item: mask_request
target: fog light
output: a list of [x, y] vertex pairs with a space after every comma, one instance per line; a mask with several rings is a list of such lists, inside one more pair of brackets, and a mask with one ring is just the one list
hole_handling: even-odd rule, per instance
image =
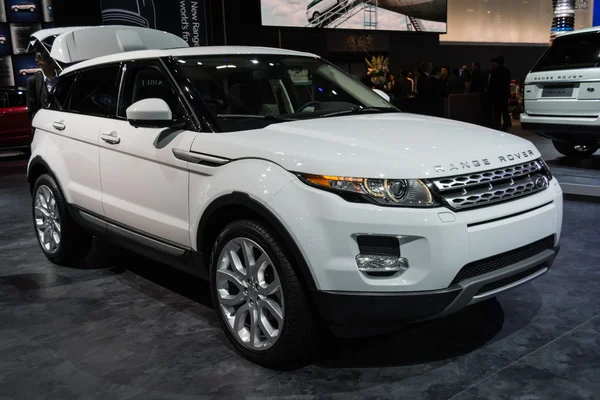
[[370, 255], [360, 254], [356, 256], [357, 265], [360, 271], [368, 274], [373, 273], [404, 273], [409, 267], [407, 259], [402, 257], [379, 255]]

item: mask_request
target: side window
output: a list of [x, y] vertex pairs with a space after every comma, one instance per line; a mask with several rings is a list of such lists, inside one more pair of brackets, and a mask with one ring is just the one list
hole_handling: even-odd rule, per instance
[[150, 98], [158, 98], [163, 100], [170, 106], [174, 119], [186, 119], [186, 114], [185, 109], [180, 102], [178, 94], [173, 85], [160, 67], [158, 62], [150, 61], [152, 62], [144, 62], [128, 64], [126, 69], [121, 101], [119, 105], [118, 116], [125, 118], [127, 109], [133, 104], [139, 101]]
[[25, 92], [20, 90], [8, 90], [6, 91], [0, 91], [0, 108], [4, 108], [19, 107], [26, 105], [26, 101]]
[[9, 106], [9, 102], [8, 93], [6, 92], [0, 92], [0, 108], [8, 108]]
[[59, 111], [64, 111], [66, 108], [68, 96], [71, 90], [77, 74], [73, 73], [65, 76], [60, 76], [57, 85], [48, 101], [48, 108]]
[[69, 104], [68, 110], [73, 112], [97, 116], [112, 117], [116, 114], [119, 86], [119, 65], [112, 65], [85, 70], [81, 72], [74, 87]]

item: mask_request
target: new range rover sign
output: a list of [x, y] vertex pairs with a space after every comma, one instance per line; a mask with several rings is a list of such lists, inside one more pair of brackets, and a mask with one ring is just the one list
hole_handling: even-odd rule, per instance
[[103, 25], [121, 25], [138, 26], [166, 31], [181, 36], [191, 47], [207, 45], [206, 0], [101, 0]]

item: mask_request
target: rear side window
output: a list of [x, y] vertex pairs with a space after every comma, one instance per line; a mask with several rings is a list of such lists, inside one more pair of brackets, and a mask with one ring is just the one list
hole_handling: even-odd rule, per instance
[[64, 111], [67, 107], [67, 102], [68, 96], [73, 86], [75, 80], [76, 74], [71, 74], [59, 77], [57, 85], [50, 99], [49, 98], [48, 108], [60, 111]]
[[600, 60], [600, 34], [596, 33], [589, 33], [587, 34], [569, 35], [556, 38], [552, 46], [537, 63], [531, 72], [553, 71], [597, 67]]
[[113, 117], [116, 115], [119, 87], [119, 73], [120, 69], [118, 65], [111, 65], [85, 70], [80, 73], [73, 90], [69, 104], [69, 111], [89, 115], [108, 117]]
[[7, 108], [25, 106], [26, 104], [26, 96], [24, 91], [17, 91], [9, 90], [7, 91], [0, 91], [0, 108]]

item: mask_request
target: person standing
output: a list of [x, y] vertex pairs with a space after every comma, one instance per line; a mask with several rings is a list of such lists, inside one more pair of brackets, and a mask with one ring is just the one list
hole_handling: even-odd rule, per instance
[[489, 96], [493, 110], [492, 111], [492, 127], [496, 129], [507, 130], [512, 124], [510, 118], [508, 107], [508, 101], [510, 97], [510, 89], [511, 75], [509, 70], [504, 65], [504, 58], [495, 59], [491, 60], [491, 69], [488, 90]]
[[440, 68], [434, 67], [429, 78], [428, 86], [428, 104], [429, 106], [428, 115], [439, 117], [444, 117], [444, 101], [446, 94], [446, 83], [441, 79], [442, 75], [442, 72]]
[[499, 111], [502, 116], [502, 129], [506, 130], [512, 126], [512, 121], [510, 116], [509, 107], [509, 101], [512, 96], [511, 91], [512, 77], [511, 72], [505, 65], [504, 57], [499, 55], [498, 60], [498, 70], [500, 74], [501, 78], [501, 82], [502, 86], [501, 89], [506, 99], [502, 102], [499, 101], [500, 110]]
[[487, 85], [485, 73], [481, 70], [481, 66], [480, 62], [476, 61], [472, 65], [470, 77], [470, 93], [482, 93], [486, 91], [486, 87]]
[[41, 70], [27, 80], [27, 87], [26, 94], [29, 119], [32, 120], [37, 112], [46, 105], [47, 99], [54, 89], [58, 79], [58, 74], [56, 70], [56, 65], [53, 59], [47, 55], [40, 52], [37, 52], [35, 58], [36, 62], [41, 69]]
[[460, 73], [458, 68], [453, 68], [451, 74], [451, 75], [448, 79], [447, 87], [448, 89], [448, 94], [452, 95], [453, 94], [461, 94], [465, 92], [465, 82], [463, 78], [461, 78]]
[[431, 100], [430, 79], [430, 75], [432, 71], [433, 67], [430, 63], [424, 63], [421, 70], [419, 70], [419, 76], [416, 82], [416, 86], [418, 109], [421, 114], [429, 115], [431, 112]]
[[402, 75], [407, 81], [410, 85], [410, 93], [412, 96], [416, 92], [415, 87], [415, 82], [410, 71], [404, 70], [402, 71]]

